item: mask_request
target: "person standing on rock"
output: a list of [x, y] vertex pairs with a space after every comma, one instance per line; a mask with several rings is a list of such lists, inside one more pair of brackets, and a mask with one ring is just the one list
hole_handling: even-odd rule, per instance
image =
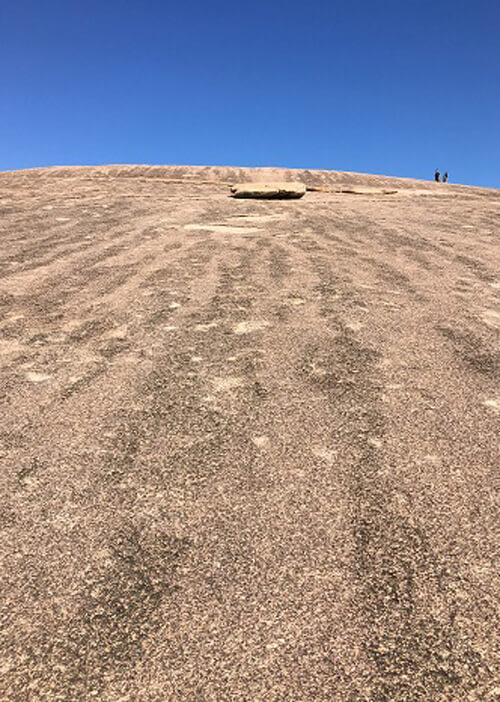
[[440, 181], [440, 173], [438, 169], [436, 167], [435, 174], [435, 181], [438, 182]]
[[448, 172], [445, 172], [443, 176], [442, 182], [446, 183], [448, 180]]

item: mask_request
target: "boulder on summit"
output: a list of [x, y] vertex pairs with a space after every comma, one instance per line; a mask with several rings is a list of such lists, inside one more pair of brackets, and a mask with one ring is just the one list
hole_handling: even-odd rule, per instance
[[274, 199], [289, 199], [300, 198], [306, 193], [306, 185], [300, 182], [289, 182], [271, 183], [261, 182], [259, 183], [248, 183], [238, 184], [231, 186], [232, 196], [236, 198], [251, 198]]

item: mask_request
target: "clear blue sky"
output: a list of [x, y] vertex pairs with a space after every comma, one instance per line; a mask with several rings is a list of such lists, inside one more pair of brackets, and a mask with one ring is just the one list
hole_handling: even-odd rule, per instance
[[0, 170], [52, 165], [121, 163], [271, 165], [366, 172], [422, 178], [431, 178], [435, 167], [448, 169], [454, 182], [500, 187], [500, 2], [496, 0], [300, 0], [127, 0], [5, 0], [0, 7]]

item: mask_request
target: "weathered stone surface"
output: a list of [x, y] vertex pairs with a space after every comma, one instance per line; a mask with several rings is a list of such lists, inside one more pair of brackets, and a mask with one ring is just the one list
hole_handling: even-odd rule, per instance
[[[498, 384], [498, 232], [500, 191], [357, 174], [215, 167], [110, 166], [45, 169], [0, 174], [0, 559], [2, 566], [0, 609], [0, 700], [11, 702], [118, 700], [352, 702], [491, 702], [499, 698], [497, 668], [498, 519], [495, 501], [500, 403]], [[230, 183], [301, 181], [322, 189], [296, 201], [236, 200], [228, 197]], [[397, 195], [343, 195], [339, 187], [398, 189]]]
[[233, 185], [231, 189], [234, 198], [251, 198], [274, 199], [297, 199], [302, 197], [306, 191], [306, 185], [300, 182], [277, 182], [272, 183], [245, 183]]

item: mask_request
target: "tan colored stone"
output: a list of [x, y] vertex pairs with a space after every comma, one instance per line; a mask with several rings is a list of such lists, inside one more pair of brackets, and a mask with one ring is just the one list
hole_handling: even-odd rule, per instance
[[295, 199], [300, 198], [306, 193], [306, 185], [300, 182], [279, 182], [267, 183], [264, 182], [260, 183], [248, 183], [238, 184], [231, 186], [232, 197], [239, 198], [285, 199]]
[[[2, 244], [0, 248], [0, 560], [3, 566], [0, 700], [283, 700], [325, 702], [380, 700], [436, 702], [492, 701], [500, 697], [495, 650], [498, 543], [495, 480], [498, 466], [497, 311], [499, 243], [493, 228], [500, 210], [500, 191], [357, 174], [299, 170], [186, 167], [111, 166], [33, 170], [0, 174]], [[245, 182], [303, 181], [325, 189], [294, 201], [232, 200], [228, 185]], [[339, 188], [398, 189], [398, 195], [343, 195]]]

